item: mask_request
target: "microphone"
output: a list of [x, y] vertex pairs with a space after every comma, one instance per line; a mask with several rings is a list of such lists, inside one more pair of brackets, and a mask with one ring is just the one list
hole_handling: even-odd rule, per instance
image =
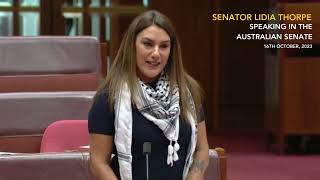
[[143, 145], [143, 155], [147, 156], [146, 157], [146, 180], [149, 180], [149, 161], [148, 163], [149, 159], [148, 158], [151, 153], [151, 142], [144, 142]]

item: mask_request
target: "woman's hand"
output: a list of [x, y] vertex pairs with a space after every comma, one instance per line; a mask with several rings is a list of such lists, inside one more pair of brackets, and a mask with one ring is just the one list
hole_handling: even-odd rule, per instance
[[111, 136], [100, 134], [90, 134], [90, 167], [93, 174], [97, 180], [117, 180], [117, 178], [114, 173], [109, 164], [111, 157], [113, 145], [113, 137]]
[[193, 162], [190, 168], [187, 178], [187, 180], [202, 180], [204, 176], [204, 174], [209, 162], [209, 148], [207, 140], [206, 129], [205, 121], [203, 121], [198, 124], [198, 133], [196, 149], [195, 150]]

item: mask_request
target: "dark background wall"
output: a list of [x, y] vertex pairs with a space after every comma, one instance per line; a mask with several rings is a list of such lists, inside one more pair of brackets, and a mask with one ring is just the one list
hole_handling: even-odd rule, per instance
[[211, 132], [230, 131], [260, 131], [263, 129], [264, 111], [264, 55], [263, 42], [255, 41], [239, 41], [235, 40], [236, 34], [248, 31], [249, 27], [249, 22], [212, 22], [211, 17], [212, 13], [262, 13], [267, 11], [268, 1], [263, 1], [237, 2], [229, 0], [225, 1], [210, 1], [179, 0], [173, 1], [165, 0], [163, 1], [152, 1], [151, 7], [165, 13], [174, 23], [182, 44], [184, 62], [187, 69], [201, 84], [205, 91], [205, 104], [207, 116], [207, 124], [208, 128]]

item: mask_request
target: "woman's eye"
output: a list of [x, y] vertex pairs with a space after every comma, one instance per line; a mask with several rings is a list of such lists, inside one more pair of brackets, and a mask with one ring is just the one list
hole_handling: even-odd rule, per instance
[[165, 44], [164, 44], [160, 46], [160, 48], [165, 49], [169, 47], [169, 45]]
[[147, 47], [151, 47], [152, 45], [152, 43], [148, 42], [143, 42], [143, 44]]

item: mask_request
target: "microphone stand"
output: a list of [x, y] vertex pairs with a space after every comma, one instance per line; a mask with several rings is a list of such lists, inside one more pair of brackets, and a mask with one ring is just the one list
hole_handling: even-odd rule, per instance
[[149, 142], [144, 142], [143, 145], [143, 153], [146, 157], [146, 180], [149, 180], [149, 156], [151, 153], [151, 143]]

